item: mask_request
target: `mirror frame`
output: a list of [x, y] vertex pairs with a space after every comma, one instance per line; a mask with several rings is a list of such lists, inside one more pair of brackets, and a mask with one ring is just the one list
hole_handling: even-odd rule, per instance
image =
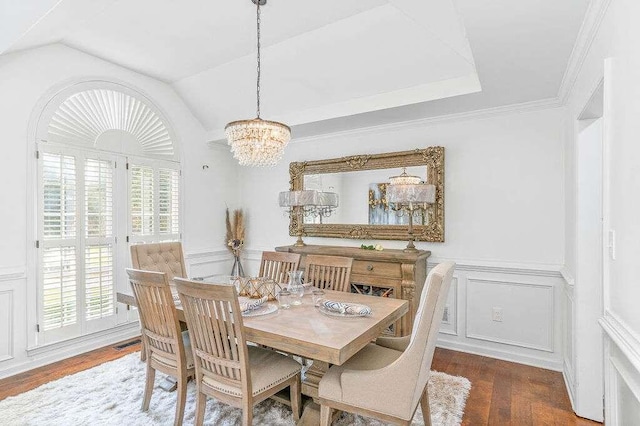
[[[357, 155], [331, 159], [290, 163], [290, 191], [303, 190], [305, 175], [334, 173], [381, 169], [396, 169], [397, 175], [402, 167], [427, 166], [428, 174], [426, 183], [434, 184], [436, 188], [436, 202], [428, 208], [429, 223], [425, 225], [414, 225], [414, 236], [416, 241], [435, 242], [444, 242], [444, 184], [445, 168], [444, 147], [435, 146], [422, 149], [370, 155]], [[386, 240], [408, 240], [408, 225], [333, 224], [303, 224], [302, 231], [304, 236], [355, 239]], [[295, 214], [291, 214], [289, 232], [292, 237], [298, 235], [298, 221], [303, 220], [300, 210]]]

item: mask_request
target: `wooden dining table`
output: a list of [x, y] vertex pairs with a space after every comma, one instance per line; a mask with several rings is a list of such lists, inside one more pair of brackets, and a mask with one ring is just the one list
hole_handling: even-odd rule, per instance
[[[327, 315], [314, 306], [311, 295], [305, 295], [302, 299], [302, 304], [285, 309], [279, 309], [273, 313], [260, 316], [243, 317], [243, 327], [247, 341], [262, 345], [309, 359], [314, 361], [306, 372], [302, 385], [302, 394], [315, 399], [318, 395], [318, 387], [320, 380], [331, 364], [341, 365], [381, 334], [392, 324], [408, 312], [409, 304], [405, 300], [334, 291], [325, 291], [325, 298], [341, 302], [363, 304], [369, 306], [372, 311], [370, 315], [362, 317], [339, 317]], [[305, 406], [305, 412], [299, 424], [316, 424], [317, 414], [313, 407]], [[131, 294], [117, 293], [117, 301], [135, 307], [135, 299]], [[178, 303], [176, 307], [180, 321], [185, 321], [184, 312]]]

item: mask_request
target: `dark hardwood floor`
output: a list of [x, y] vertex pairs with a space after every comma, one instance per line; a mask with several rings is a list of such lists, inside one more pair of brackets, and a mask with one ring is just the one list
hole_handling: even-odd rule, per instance
[[[576, 425], [583, 426], [601, 424], [578, 417], [573, 413], [561, 373], [557, 372], [465, 353], [442, 349], [437, 349], [433, 360], [432, 369], [439, 371], [468, 378], [473, 385], [466, 405], [463, 425], [558, 425], [567, 426]], [[106, 347], [17, 375], [0, 381], [0, 400], [29, 390], [67, 375], [88, 369], [100, 364], [139, 350], [140, 344], [134, 344], [121, 349], [116, 349], [112, 346]]]

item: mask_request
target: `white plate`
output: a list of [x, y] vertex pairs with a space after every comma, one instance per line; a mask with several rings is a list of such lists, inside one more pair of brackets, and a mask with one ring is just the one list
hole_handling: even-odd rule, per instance
[[361, 314], [354, 314], [342, 313], [331, 310], [328, 309], [323, 306], [319, 306], [319, 311], [324, 314], [328, 316], [347, 318], [359, 318], [367, 316], [369, 316], [372, 312]]
[[266, 315], [276, 312], [278, 310], [278, 306], [274, 304], [266, 304], [267, 303], [264, 304], [258, 308], [242, 313], [243, 318], [244, 317], [252, 317]]

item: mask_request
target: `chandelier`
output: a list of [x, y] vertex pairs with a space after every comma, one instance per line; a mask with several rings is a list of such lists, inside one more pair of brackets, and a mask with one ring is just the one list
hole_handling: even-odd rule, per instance
[[426, 214], [431, 204], [435, 203], [435, 185], [424, 183], [420, 177], [407, 174], [404, 168], [401, 175], [390, 177], [386, 195], [389, 206], [399, 216], [408, 216], [408, 243], [405, 252], [416, 252], [418, 251], [414, 243], [415, 239], [413, 227], [413, 223], [414, 215]]
[[227, 124], [225, 128], [225, 133], [234, 156], [238, 160], [240, 165], [247, 166], [274, 166], [282, 156], [284, 149], [291, 137], [291, 130], [287, 125], [277, 122], [260, 119], [260, 96], [261, 62], [260, 24], [261, 24], [260, 6], [266, 4], [266, 0], [252, 0], [256, 5], [257, 39], [257, 82], [256, 86], [257, 106], [257, 116], [253, 119], [234, 121]]

